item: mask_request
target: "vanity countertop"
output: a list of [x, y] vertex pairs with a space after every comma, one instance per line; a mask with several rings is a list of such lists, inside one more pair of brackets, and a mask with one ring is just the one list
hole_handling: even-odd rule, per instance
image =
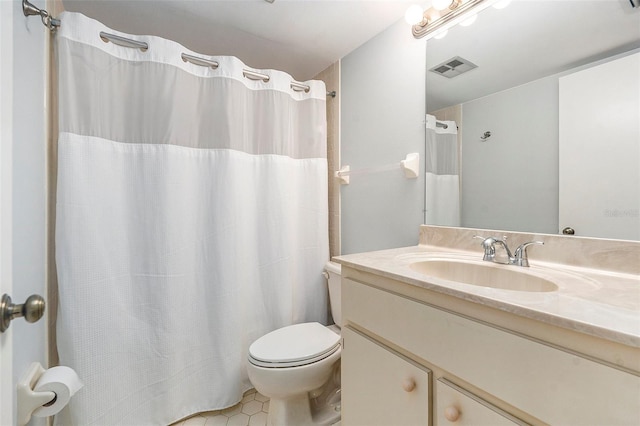
[[559, 284], [559, 290], [548, 292], [527, 292], [483, 287], [450, 281], [416, 272], [408, 266], [414, 262], [435, 257], [476, 262], [482, 260], [482, 251], [455, 250], [448, 247], [422, 244], [416, 246], [339, 256], [333, 259], [346, 267], [383, 276], [398, 281], [542, 322], [591, 335], [640, 349], [640, 276], [634, 273], [620, 272], [534, 260], [530, 257], [531, 266], [527, 268], [509, 265], [495, 265], [499, 267], [522, 269], [524, 273], [553, 278]]

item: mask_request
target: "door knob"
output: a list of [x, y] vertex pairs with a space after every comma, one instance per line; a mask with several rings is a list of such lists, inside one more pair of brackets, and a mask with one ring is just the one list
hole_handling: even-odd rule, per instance
[[6, 331], [14, 318], [24, 317], [26, 321], [32, 323], [38, 321], [43, 316], [45, 309], [45, 301], [40, 295], [32, 295], [28, 297], [24, 304], [13, 304], [10, 296], [3, 294], [0, 303], [0, 332]]

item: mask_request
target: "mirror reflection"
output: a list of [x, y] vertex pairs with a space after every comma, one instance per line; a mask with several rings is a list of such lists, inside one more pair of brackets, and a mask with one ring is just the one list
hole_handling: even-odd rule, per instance
[[[564, 228], [572, 228], [578, 236], [640, 240], [640, 125], [640, 52], [640, 10], [621, 0], [595, 1], [514, 1], [505, 9], [486, 8], [471, 27], [453, 27], [443, 39], [432, 39], [427, 42], [427, 68], [426, 93], [427, 112], [441, 122], [455, 121], [460, 163], [460, 226], [560, 234]], [[425, 223], [451, 225], [442, 221], [442, 214], [429, 207], [430, 194], [428, 184]]]

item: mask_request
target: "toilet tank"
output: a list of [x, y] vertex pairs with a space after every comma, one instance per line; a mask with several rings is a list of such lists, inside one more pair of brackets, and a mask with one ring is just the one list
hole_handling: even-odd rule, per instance
[[331, 311], [334, 322], [340, 327], [342, 326], [341, 299], [341, 265], [333, 262], [327, 262], [325, 266], [325, 276], [328, 282], [329, 295]]

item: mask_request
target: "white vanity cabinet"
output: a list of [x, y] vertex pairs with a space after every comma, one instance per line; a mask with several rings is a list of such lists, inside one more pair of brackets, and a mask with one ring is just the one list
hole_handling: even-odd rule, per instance
[[436, 383], [436, 395], [437, 407], [435, 411], [435, 424], [440, 425], [475, 426], [503, 426], [524, 425], [528, 424], [492, 404], [491, 404], [474, 394], [444, 378], [439, 378]]
[[[342, 378], [343, 425], [484, 425], [539, 424], [588, 425], [640, 425], [640, 378], [638, 372], [629, 370], [509, 329], [509, 312], [497, 312], [498, 324], [474, 317], [473, 303], [468, 311], [456, 309], [456, 300], [440, 303], [448, 297], [370, 273], [342, 266], [342, 294], [343, 328]], [[403, 387], [414, 382], [415, 386], [409, 393]]]
[[349, 328], [343, 328], [342, 335], [350, 349], [343, 352], [341, 369], [342, 373], [342, 424], [347, 425], [379, 426], [400, 425], [428, 425], [430, 417], [430, 370], [402, 356]]

